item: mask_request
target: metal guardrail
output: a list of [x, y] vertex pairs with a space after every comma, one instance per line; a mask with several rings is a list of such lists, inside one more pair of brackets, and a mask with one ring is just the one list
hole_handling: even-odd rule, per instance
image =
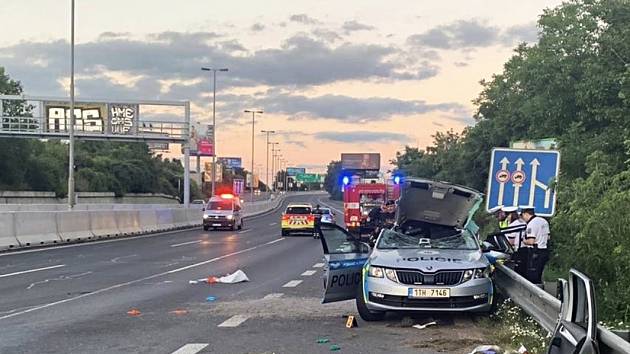
[[[496, 264], [497, 270], [495, 274], [495, 283], [499, 290], [507, 296], [533, 318], [538, 323], [549, 332], [553, 332], [560, 314], [561, 302], [557, 299], [533, 284], [509, 268], [504, 265]], [[598, 325], [598, 332], [597, 336], [600, 353], [605, 354], [626, 354], [630, 353], [630, 344], [609, 330], [603, 327]]]

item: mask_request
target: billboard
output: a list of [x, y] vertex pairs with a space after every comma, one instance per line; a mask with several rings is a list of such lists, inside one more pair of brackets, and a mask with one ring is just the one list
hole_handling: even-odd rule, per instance
[[[259, 176], [256, 174], [254, 174], [253, 177], [253, 188], [255, 189], [259, 188]], [[251, 189], [252, 175], [251, 173], [247, 173], [246, 178], [246, 187]]]
[[295, 176], [299, 174], [303, 174], [306, 173], [305, 168], [291, 167], [287, 167], [286, 170], [288, 176]]
[[196, 157], [197, 156], [213, 156], [214, 154], [214, 147], [212, 143], [209, 139], [202, 138], [197, 141]]
[[239, 157], [218, 157], [218, 162], [222, 164], [224, 167], [229, 168], [241, 168], [242, 166], [242, 159]]
[[347, 170], [380, 170], [380, 153], [341, 153], [341, 159], [342, 169]]
[[[204, 182], [211, 182], [212, 180], [212, 162], [205, 162], [204, 165]], [[216, 165], [216, 169], [215, 182], [220, 182], [222, 181], [223, 171], [222, 165], [217, 163]]]
[[[211, 137], [208, 137], [207, 132], [203, 134], [197, 130], [194, 126], [192, 126], [189, 140], [190, 152], [190, 156], [214, 156], [214, 145]], [[212, 129], [210, 124], [207, 129]]]
[[236, 195], [241, 195], [244, 191], [244, 187], [245, 181], [242, 179], [234, 179], [233, 182], [233, 194]]

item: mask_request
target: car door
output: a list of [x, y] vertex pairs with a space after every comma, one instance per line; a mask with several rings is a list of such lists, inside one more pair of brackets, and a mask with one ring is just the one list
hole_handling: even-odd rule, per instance
[[336, 224], [328, 223], [322, 223], [321, 226], [322, 237], [320, 238], [323, 249], [325, 262], [324, 269], [324, 291], [322, 303], [326, 303], [351, 299], [355, 298], [357, 289], [361, 285], [362, 273], [362, 269], [367, 259], [370, 252], [370, 247], [366, 244], [359, 241], [347, 231]]
[[548, 351], [549, 354], [595, 354], [599, 353], [596, 336], [597, 334], [597, 317], [593, 283], [589, 278], [579, 271], [572, 269], [570, 273], [570, 277], [568, 282], [564, 282], [561, 291], [562, 307], [559, 321], [554, 332]]

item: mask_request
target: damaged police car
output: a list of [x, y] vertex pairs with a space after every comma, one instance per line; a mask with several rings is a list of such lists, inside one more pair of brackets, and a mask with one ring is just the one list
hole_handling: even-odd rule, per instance
[[491, 276], [492, 267], [485, 255], [477, 236], [478, 228], [471, 219], [482, 200], [482, 194], [466, 187], [423, 179], [408, 178], [404, 183], [398, 203], [395, 226], [381, 232], [373, 249], [337, 225], [322, 224], [322, 241], [326, 263], [324, 278], [324, 303], [351, 299], [355, 298], [360, 317], [367, 321], [381, 320], [387, 311], [459, 311], [488, 312], [492, 305], [494, 291]]

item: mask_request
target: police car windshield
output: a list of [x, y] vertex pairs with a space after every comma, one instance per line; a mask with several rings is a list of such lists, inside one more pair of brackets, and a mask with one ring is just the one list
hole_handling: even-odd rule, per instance
[[232, 208], [232, 202], [229, 200], [223, 200], [219, 201], [213, 201], [209, 202], [208, 210], [231, 210]]
[[403, 233], [392, 230], [384, 230], [378, 241], [377, 248], [380, 249], [447, 249], [470, 250], [478, 250], [478, 245], [473, 235], [467, 230], [462, 231], [453, 229], [448, 232], [429, 234], [417, 232], [411, 232]]

